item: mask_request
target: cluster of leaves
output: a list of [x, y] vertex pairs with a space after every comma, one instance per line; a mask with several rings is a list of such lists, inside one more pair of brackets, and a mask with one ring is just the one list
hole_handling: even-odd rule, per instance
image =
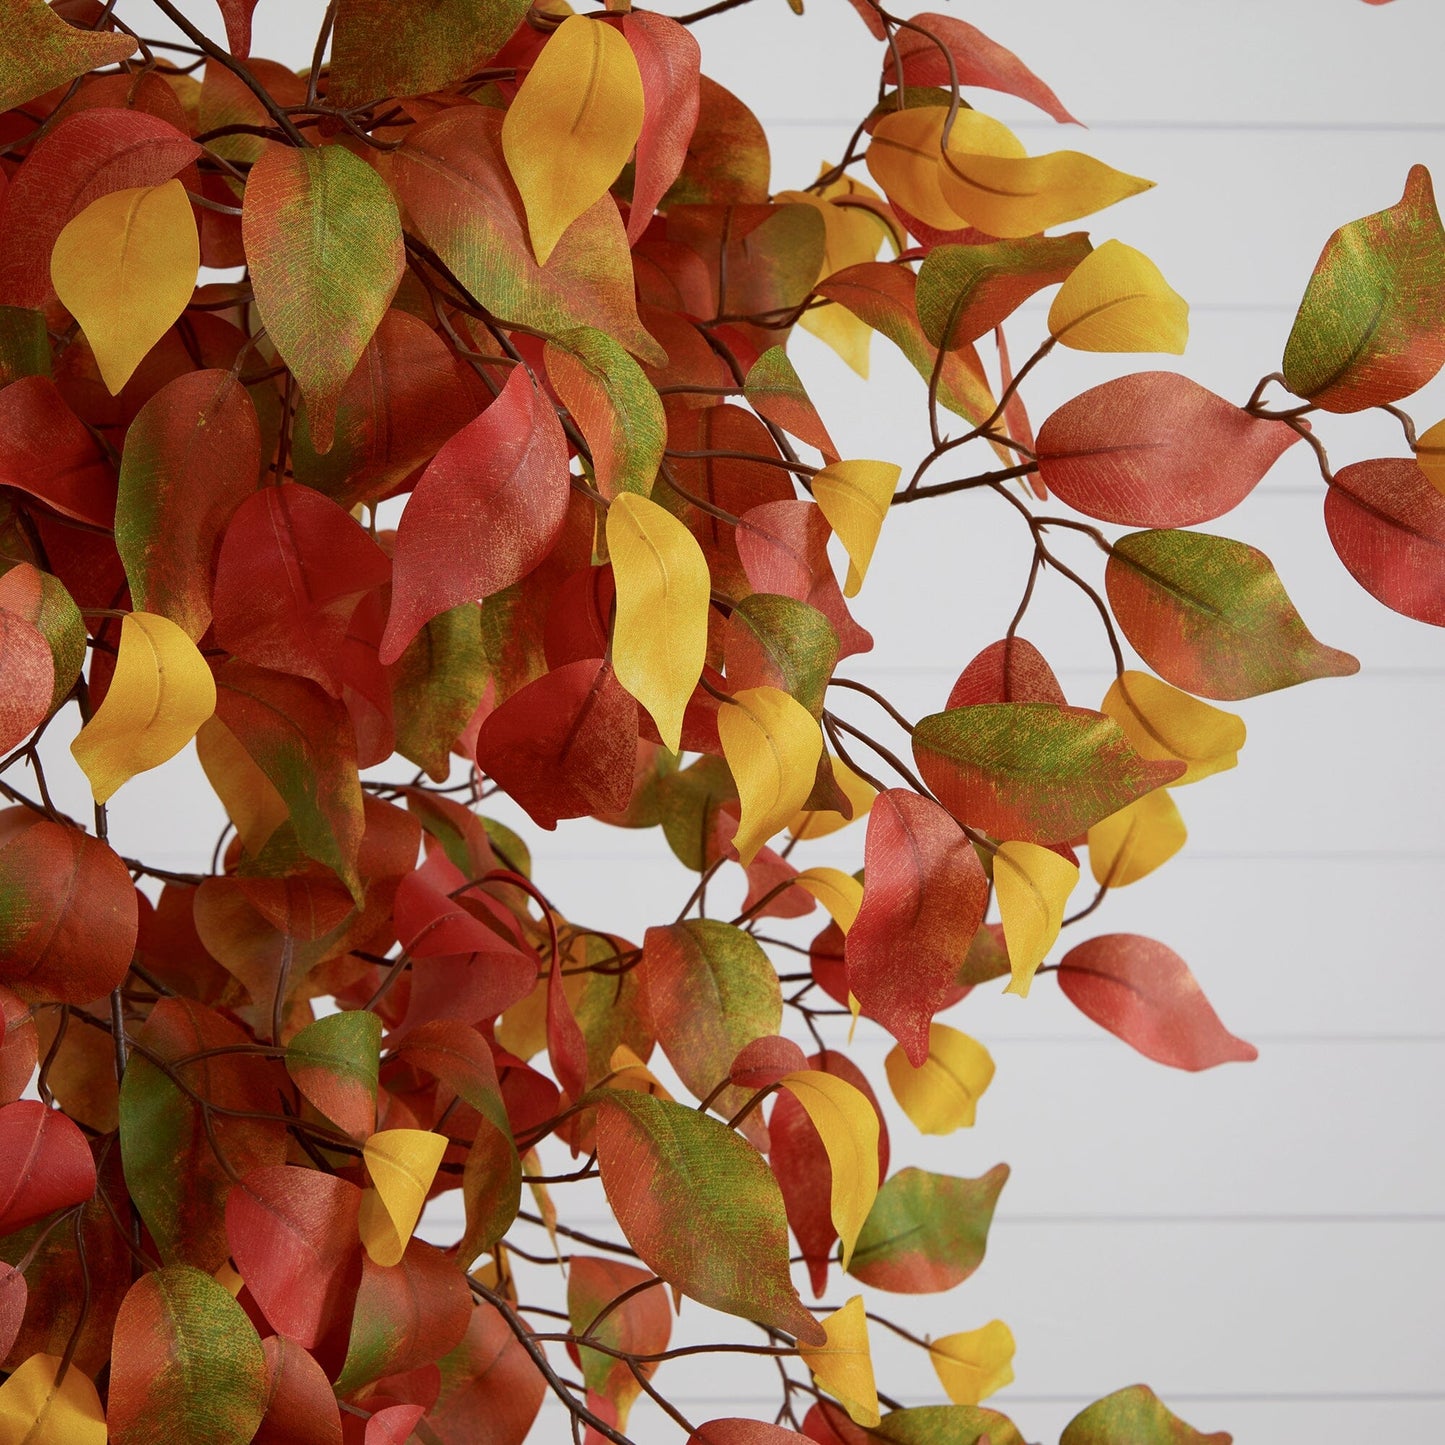
[[[1309, 282], [1282, 364], [1241, 407], [1170, 371], [1142, 371], [1093, 387], [1032, 428], [1019, 385], [1059, 346], [1094, 352], [1182, 352], [1188, 310], [1147, 257], [1119, 241], [1048, 233], [1148, 185], [1071, 149], [1035, 155], [962, 93], [1010, 91], [1066, 124], [1070, 114], [1023, 62], [960, 19], [854, 4], [884, 46], [880, 96], [836, 163], [804, 189], [771, 194], [766, 137], [742, 101], [704, 75], [688, 22], [641, 10], [332, 0], [308, 72], [249, 56], [252, 0], [220, 0], [230, 46], [213, 43], [169, 0], [150, 1], [186, 38], [157, 41], [97, 0], [8, 0], [0, 34], [0, 792], [0, 1358], [0, 1439], [33, 1445], [521, 1443], [548, 1391], [589, 1437], [625, 1444], [629, 1407], [645, 1391], [697, 1445], [1018, 1445], [1018, 1429], [982, 1401], [1012, 1378], [1013, 1337], [1000, 1321], [930, 1341], [849, 1299], [819, 1316], [797, 1292], [794, 1261], [820, 1300], [840, 1277], [902, 1295], [951, 1289], [979, 1267], [1006, 1166], [969, 1179], [890, 1165], [873, 1082], [838, 1044], [859, 1017], [894, 1037], [885, 1084], [922, 1132], [968, 1126], [994, 1071], [986, 1048], [936, 1017], [977, 987], [1050, 975], [1081, 1011], [1152, 1059], [1189, 1070], [1250, 1058], [1169, 947], [1128, 933], [1090, 937], [1049, 965], [1059, 934], [1183, 846], [1174, 789], [1235, 765], [1244, 725], [1215, 704], [1358, 668], [1311, 635], [1263, 553], [1210, 531], [1298, 441], [1318, 459], [1328, 533], [1350, 573], [1396, 611], [1445, 625], [1445, 430], [1419, 437], [1399, 408], [1445, 361], [1445, 241], [1426, 172], [1412, 170], [1401, 203], [1338, 231]], [[890, 507], [968, 490], [998, 498], [1033, 542], [1018, 609], [930, 715], [915, 722], [837, 666], [873, 644], [851, 611]], [[534, 882], [523, 840], [477, 808], [500, 790], [545, 830], [577, 816], [661, 833], [698, 885], [635, 943], [567, 916]], [[931, 445], [915, 469], [840, 456], [785, 350], [800, 325], [863, 372], [874, 332], [898, 346], [925, 382]], [[206, 872], [172, 873], [111, 848], [108, 800], [192, 742], [231, 822]], [[727, 1349], [773, 1357], [783, 1386], [777, 1421], [690, 1422], [653, 1381], [670, 1358]], [[1098, 709], [1074, 706], [1020, 626], [1045, 571], [1097, 612], [1118, 673]], [[1196, 1445], [1207, 1440], [1137, 1385], [1086, 1408], [1063, 1445]], [[867, 1339], [872, 1321], [928, 1352], [951, 1405], [907, 1408], [876, 1389]], [[1411, 454], [1333, 468], [1311, 418], [1375, 407], [1398, 417]], [[70, 719], [95, 818], [62, 814], [46, 782], [42, 737]], [[669, 1292], [761, 1330], [750, 1344], [673, 1344]], [[549, 1188], [599, 1177], [621, 1238], [580, 1234]], [[1055, 286], [1044, 342], [1013, 371], [1002, 325], [1025, 300]], [[860, 822], [861, 872], [795, 864], [794, 849]], [[460, 1190], [466, 1227], [447, 1248], [412, 1237], [426, 1200]], [[707, 884], [724, 869], [746, 873], [741, 913], [708, 917]], [[555, 1267], [566, 1288], [547, 1307], [524, 1295], [515, 1261]], [[1104, 553], [1102, 590], [1054, 550], [1060, 529]], [[805, 949], [758, 931], [821, 910], [826, 923]], [[398, 753], [419, 770], [406, 784], [361, 775]], [[851, 699], [903, 739], [876, 736], [837, 710]], [[1084, 848], [1098, 892], [1069, 918]], [[647, 1064], [658, 1048], [692, 1102], [675, 1097]], [[933, 480], [972, 446], [989, 468]]]

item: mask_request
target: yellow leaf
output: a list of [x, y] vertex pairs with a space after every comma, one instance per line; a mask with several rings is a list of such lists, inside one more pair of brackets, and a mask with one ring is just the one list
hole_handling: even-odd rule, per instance
[[864, 380], [868, 380], [872, 328], [845, 307], [833, 302], [803, 312], [798, 324], [833, 350], [848, 367]]
[[1419, 436], [1415, 449], [1417, 463], [1437, 490], [1445, 494], [1445, 419], [1431, 427]]
[[939, 1379], [950, 1399], [956, 1404], [975, 1406], [1013, 1381], [1014, 1336], [1003, 1321], [995, 1320], [977, 1330], [953, 1334], [931, 1341], [930, 1356]]
[[813, 477], [813, 494], [830, 525], [848, 552], [850, 563], [844, 589], [845, 597], [854, 597], [860, 590], [902, 469], [891, 463], [862, 460], [832, 462]]
[[609, 1057], [610, 1074], [601, 1082], [604, 1087], [642, 1092], [664, 1099], [670, 1100], [674, 1097], [636, 1053], [626, 1045], [618, 1045]]
[[1171, 786], [1190, 783], [1235, 766], [1246, 737], [1245, 723], [1239, 716], [1202, 701], [1147, 673], [1128, 669], [1109, 688], [1100, 709], [1118, 723], [1136, 752], [1150, 760], [1183, 760], [1187, 769]]
[[974, 1124], [977, 1101], [987, 1089], [994, 1076], [994, 1063], [986, 1048], [970, 1037], [946, 1025], [932, 1023], [929, 1034], [929, 1054], [923, 1065], [915, 1070], [900, 1047], [895, 1046], [885, 1058], [885, 1069], [894, 1097], [917, 1128], [924, 1134], [944, 1135]]
[[96, 199], [66, 225], [55, 242], [51, 258], [51, 277], [58, 296], [84, 331], [105, 384], [113, 395], [120, 391], [149, 350], [175, 322], [192, 298], [200, 264], [199, 241], [193, 212], [181, 181], [172, 179], [159, 186], [118, 190]]
[[1187, 830], [1174, 800], [1166, 789], [1158, 789], [1143, 796], [1088, 829], [1088, 844], [1091, 869], [1096, 882], [1114, 888], [1126, 886], [1148, 875], [1177, 853], [1187, 840]]
[[634, 54], [619, 29], [585, 16], [570, 16], [553, 32], [518, 90], [502, 124], [503, 153], [525, 207], [533, 252], [543, 266], [566, 228], [606, 193], [628, 160], [642, 130], [644, 103], [642, 82]]
[[212, 1277], [225, 1288], [235, 1299], [246, 1285], [244, 1279], [229, 1261], [226, 1261], [213, 1272]]
[[289, 809], [278, 791], [222, 721], [213, 715], [201, 727], [196, 735], [197, 755], [207, 778], [235, 827], [245, 851], [253, 856], [259, 853], [273, 833], [289, 817]]
[[164, 616], [140, 612], [125, 615], [114, 673], [102, 704], [72, 743], [71, 751], [90, 782], [95, 800], [103, 804], [130, 778], [165, 762], [182, 750], [215, 710], [216, 690], [209, 666], [184, 630]]
[[857, 1237], [872, 1208], [878, 1192], [878, 1116], [871, 1102], [853, 1085], [835, 1075], [812, 1069], [797, 1071], [784, 1076], [780, 1083], [797, 1099], [817, 1131], [827, 1154], [831, 1170], [830, 1214], [842, 1246], [842, 1265], [848, 1268]]
[[0, 1440], [6, 1445], [105, 1445], [107, 1430], [101, 1404], [93, 1382], [72, 1364], [57, 1387], [56, 1379], [61, 1357], [48, 1354], [34, 1354], [27, 1358], [0, 1386]]
[[1058, 936], [1067, 900], [1079, 877], [1078, 867], [1050, 849], [1029, 842], [1011, 841], [1001, 845], [994, 856], [993, 879], [1013, 976], [1005, 991], [1026, 997], [1034, 974]]
[[751, 863], [762, 845], [789, 822], [809, 796], [814, 785], [822, 743], [820, 727], [807, 709], [789, 694], [775, 688], [764, 686], [739, 691], [718, 712], [718, 729], [724, 755], [739, 792], [740, 820], [733, 843], [744, 866]]
[[659, 505], [634, 493], [621, 493], [609, 503], [605, 534], [616, 586], [616, 611], [612, 643], [612, 664], [619, 682], [651, 715], [666, 749], [680, 751], [683, 714], [702, 670], [705, 657], [711, 580], [707, 563], [699, 545], [683, 523]]
[[815, 1384], [843, 1405], [853, 1422], [865, 1428], [877, 1427], [881, 1419], [872, 1363], [863, 1296], [855, 1295], [841, 1308], [820, 1321], [827, 1335], [825, 1345], [813, 1348], [799, 1347], [799, 1354], [812, 1372]]
[[1189, 329], [1189, 304], [1169, 285], [1153, 261], [1142, 252], [1116, 240], [1108, 240], [1094, 250], [1071, 272], [1053, 301], [1048, 318], [1049, 331], [1058, 342], [1076, 350], [1098, 352], [1162, 352], [1181, 355], [1186, 349]]
[[863, 890], [857, 879], [839, 869], [825, 866], [817, 866], [802, 871], [793, 881], [821, 903], [844, 934], [849, 931], [861, 906]]
[[547, 989], [534, 987], [528, 994], [507, 1009], [496, 1026], [495, 1037], [509, 1052], [526, 1061], [542, 1051], [547, 1043], [546, 1019], [547, 1005]]
[[831, 810], [801, 812], [789, 823], [789, 831], [793, 837], [801, 841], [808, 841], [827, 836], [866, 816], [876, 795], [876, 789], [839, 758], [830, 756], [830, 763], [835, 781], [852, 805], [852, 818], [846, 818], [839, 812]]
[[[945, 231], [963, 229], [968, 223], [947, 200], [942, 183], [942, 134], [947, 115], [946, 106], [925, 106], [890, 112], [877, 122], [864, 160], [873, 179], [901, 209], [927, 225]], [[960, 112], [957, 120], [976, 113]], [[1015, 143], [1019, 155], [1024, 154], [1022, 146]]]
[[957, 117], [938, 175], [945, 203], [967, 223], [1001, 239], [1029, 236], [1065, 222], [1077, 219], [1152, 187], [1152, 182], [1122, 173], [1083, 153], [1064, 151], [1029, 158], [1007, 128], [978, 112], [967, 111]]
[[401, 1261], [449, 1141], [442, 1135], [425, 1130], [401, 1128], [375, 1132], [364, 1143], [363, 1156], [373, 1187], [363, 1193], [359, 1222], [361, 1241], [372, 1261], [381, 1266], [394, 1266]]

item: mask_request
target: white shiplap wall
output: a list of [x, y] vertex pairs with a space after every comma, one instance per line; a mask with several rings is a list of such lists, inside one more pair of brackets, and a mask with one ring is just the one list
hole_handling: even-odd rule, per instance
[[[1005, 1317], [1019, 1338], [1018, 1382], [997, 1399], [1032, 1439], [1049, 1439], [1088, 1398], [1144, 1378], [1201, 1429], [1233, 1429], [1240, 1444], [1433, 1445], [1445, 1436], [1445, 1163], [1445, 953], [1439, 941], [1445, 858], [1440, 722], [1445, 716], [1445, 638], [1376, 605], [1344, 574], [1322, 533], [1320, 483], [1299, 446], [1238, 513], [1212, 527], [1265, 548], [1316, 634], [1361, 656], [1364, 673], [1241, 704], [1251, 735], [1239, 769], [1180, 794], [1193, 837], [1180, 860], [1107, 904], [1094, 931], [1133, 930], [1164, 938], [1189, 959], [1228, 1025], [1261, 1047], [1259, 1063], [1187, 1077], [1151, 1065], [1094, 1029], [1042, 981], [1029, 1000], [972, 997], [954, 1017], [993, 1049], [1000, 1071], [972, 1134], [926, 1142], [894, 1117], [894, 1161], [975, 1175], [1003, 1157], [1014, 1166], [984, 1268], [950, 1296], [870, 1300], [917, 1329], [941, 1333]], [[1096, 220], [1094, 232], [1143, 247], [1195, 306], [1189, 374], [1239, 400], [1278, 361], [1296, 301], [1323, 242], [1335, 225], [1394, 202], [1412, 160], [1445, 174], [1445, 117], [1437, 81], [1445, 18], [1440, 0], [1401, 0], [1382, 9], [1344, 0], [975, 0], [954, 10], [1019, 52], [1092, 129], [1062, 130], [1015, 102], [978, 96], [1037, 150], [1076, 145], [1160, 185]], [[1007, 624], [1026, 558], [1017, 525], [984, 498], [949, 498], [894, 515], [857, 608], [879, 648], [848, 667], [915, 714], [938, 708], [957, 669]], [[776, 0], [757, 3], [699, 26], [708, 71], [750, 101], [772, 131], [775, 187], [803, 185], [838, 149], [875, 86], [879, 51], [842, 0], [814, 0], [801, 20]], [[684, 897], [690, 882], [656, 838], [577, 824], [536, 842], [545, 887], [578, 918], [635, 934], [650, 920], [650, 899]], [[868, 387], [801, 334], [793, 354], [844, 452], [912, 463], [926, 444], [921, 382], [879, 342]], [[195, 862], [215, 814], [184, 759], [130, 785], [112, 810], [123, 849]], [[1097, 623], [1065, 584], [1046, 584], [1023, 630], [1056, 660], [1071, 701], [1096, 704], [1110, 675]], [[669, 1364], [658, 1382], [693, 1420], [768, 1408], [770, 1367]], [[1126, 369], [1175, 363], [1062, 355], [1050, 360], [1030, 393], [1035, 423], [1071, 393]], [[320, 4], [260, 0], [255, 52], [303, 65]], [[923, 1357], [880, 1331], [874, 1345], [881, 1379], [912, 1404], [942, 1398]], [[1336, 459], [1400, 452], [1396, 431], [1350, 418], [1327, 429]], [[645, 1403], [633, 1415], [639, 1442], [680, 1440], [676, 1427]], [[1012, 328], [1017, 358], [1042, 336], [1042, 307], [1030, 307]], [[809, 856], [857, 867], [860, 839], [844, 833]], [[533, 1436], [549, 1444], [569, 1437], [561, 1412], [548, 1406]], [[860, 1035], [855, 1055], [877, 1073], [884, 1041]], [[720, 1325], [689, 1304], [681, 1326], [702, 1335]], [[1418, 407], [1424, 425], [1445, 414], [1445, 388]], [[601, 1200], [582, 1194], [576, 1207], [600, 1228]]]

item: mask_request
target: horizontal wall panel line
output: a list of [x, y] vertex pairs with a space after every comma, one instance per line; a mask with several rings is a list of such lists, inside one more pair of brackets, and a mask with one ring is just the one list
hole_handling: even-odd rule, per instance
[[[1424, 121], [1375, 121], [1353, 122], [1294, 120], [1251, 121], [1247, 120], [1122, 119], [1086, 121], [1086, 129], [1096, 133], [1112, 132], [1225, 133], [1398, 135], [1403, 134], [1445, 135], [1445, 123]], [[845, 127], [849, 132], [857, 123], [856, 118], [807, 117], [762, 118], [764, 128]], [[1015, 118], [1006, 122], [1012, 130], [1038, 130], [1053, 134], [1078, 136], [1078, 131], [1033, 118]]]

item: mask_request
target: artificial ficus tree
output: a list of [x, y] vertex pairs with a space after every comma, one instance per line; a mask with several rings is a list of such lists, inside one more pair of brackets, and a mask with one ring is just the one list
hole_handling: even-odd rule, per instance
[[[170, 0], [11, 0], [0, 33], [0, 793], [0, 1442], [521, 1443], [549, 1392], [587, 1438], [627, 1445], [629, 1409], [646, 1393], [694, 1445], [1020, 1442], [1016, 1426], [983, 1402], [1012, 1378], [1013, 1334], [998, 1320], [923, 1339], [895, 1320], [883, 1297], [953, 1289], [979, 1267], [1008, 1167], [965, 1178], [898, 1164], [877, 1100], [886, 1089], [918, 1131], [944, 1135], [973, 1123], [995, 1065], [951, 1010], [975, 987], [1027, 994], [1040, 978], [1149, 1059], [1190, 1071], [1252, 1058], [1166, 943], [1091, 926], [1107, 896], [1167, 863], [1186, 838], [1173, 790], [1235, 765], [1245, 728], [1224, 703], [1358, 668], [1311, 633], [1263, 552], [1209, 530], [1296, 444], [1315, 454], [1328, 534], [1349, 573], [1390, 608], [1445, 626], [1445, 425], [1419, 435], [1400, 405], [1445, 363], [1445, 240], [1427, 172], [1411, 169], [1399, 203], [1338, 230], [1308, 282], [1283, 359], [1239, 406], [1176, 373], [1144, 369], [1088, 389], [1033, 426], [1024, 392], [1051, 352], [1182, 353], [1189, 308], [1146, 255], [1067, 227], [1150, 184], [1067, 147], [1034, 155], [981, 105], [1004, 90], [1066, 125], [1074, 118], [1023, 62], [961, 19], [854, 4], [880, 45], [880, 97], [821, 176], [772, 193], [766, 136], [743, 101], [703, 74], [693, 21], [644, 10], [332, 0], [305, 72], [249, 54], [253, 0], [222, 0], [223, 45]], [[913, 720], [846, 669], [873, 641], [852, 612], [889, 510], [969, 491], [1033, 543], [1018, 598], [930, 716]], [[518, 833], [484, 814], [501, 792], [545, 831], [573, 818], [659, 832], [697, 887], [658, 906], [640, 942], [565, 911]], [[862, 372], [877, 332], [919, 372], [921, 454], [907, 462], [842, 455], [788, 353], [801, 326]], [[111, 847], [110, 800], [192, 744], [230, 822], [181, 873]], [[782, 1382], [775, 1420], [689, 1420], [667, 1396], [668, 1361], [701, 1350], [771, 1354]], [[1097, 708], [1073, 704], [1023, 625], [1045, 571], [1097, 615], [1116, 675]], [[1208, 1440], [1141, 1385], [1089, 1405], [1061, 1445], [1187, 1445]], [[888, 1328], [928, 1355], [950, 1405], [907, 1405], [874, 1378], [869, 1329]], [[1399, 420], [1405, 454], [1335, 466], [1325, 445], [1331, 414], [1370, 409]], [[55, 805], [45, 765], [67, 742], [94, 795], [83, 819]], [[1004, 328], [1026, 299], [1051, 290], [1045, 341], [1013, 368]], [[571, 1223], [569, 1190], [599, 1178], [617, 1230], [601, 1239]], [[461, 1236], [432, 1244], [414, 1234], [428, 1199], [460, 1193]], [[852, 825], [859, 872], [808, 862], [809, 844]], [[853, 1027], [896, 1041], [878, 1078], [848, 1056]], [[1102, 556], [1092, 579], [1053, 550], [1058, 530], [1090, 538]], [[730, 879], [747, 891], [739, 911], [708, 909]]]

